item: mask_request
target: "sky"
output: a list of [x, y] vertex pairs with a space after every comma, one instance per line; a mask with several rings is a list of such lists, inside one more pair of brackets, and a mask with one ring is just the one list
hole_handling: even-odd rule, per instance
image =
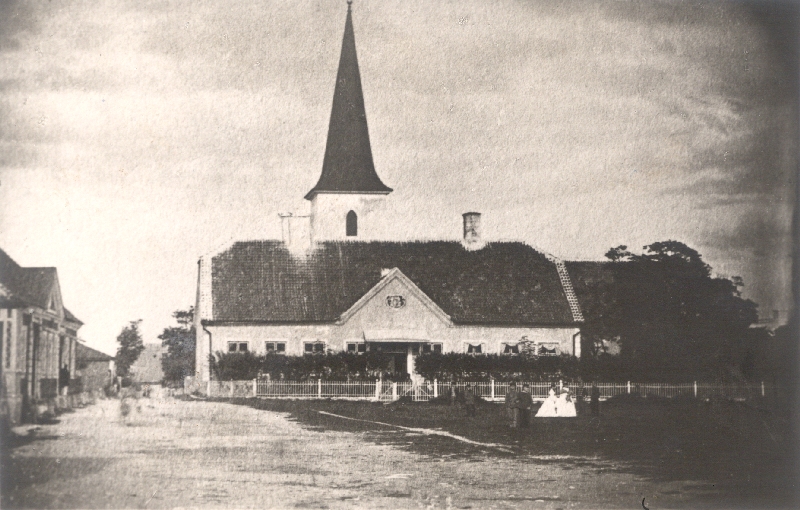
[[[797, 15], [789, 5], [761, 2], [506, 1], [354, 1], [353, 22], [375, 167], [383, 182], [392, 188], [381, 233], [387, 239], [459, 239], [463, 211], [483, 212], [484, 236], [490, 240], [520, 240], [567, 260], [601, 260], [608, 249], [623, 244], [636, 251], [651, 243], [675, 238], [698, 250], [719, 276], [744, 278], [743, 293], [767, 312], [791, 308], [792, 226], [798, 158]], [[233, 240], [280, 239], [279, 211], [307, 212], [304, 195], [314, 186], [321, 170], [346, 10], [346, 1], [253, 2], [105, 0], [0, 2], [0, 246], [22, 266], [57, 266], [64, 304], [85, 323], [79, 335], [94, 347], [113, 354], [116, 336], [129, 321], [141, 319], [144, 342], [158, 342], [157, 334], [173, 323], [171, 313], [195, 304], [198, 258]]]

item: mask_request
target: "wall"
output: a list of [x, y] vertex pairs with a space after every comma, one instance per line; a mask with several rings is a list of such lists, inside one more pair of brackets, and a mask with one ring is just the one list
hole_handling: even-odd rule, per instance
[[[209, 325], [205, 328], [211, 333], [210, 342], [211, 353], [228, 352], [228, 342], [247, 342], [249, 351], [258, 354], [266, 354], [266, 342], [285, 342], [287, 355], [302, 355], [304, 351], [303, 343], [313, 341], [325, 341], [328, 349], [336, 351], [345, 350], [347, 342], [363, 342], [365, 331], [383, 330], [408, 331], [422, 331], [430, 342], [443, 343], [443, 352], [466, 352], [468, 344], [481, 344], [483, 353], [503, 353], [505, 343], [517, 343], [524, 337], [533, 342], [547, 344], [548, 348], [557, 347], [561, 353], [580, 355], [574, 350], [580, 342], [577, 327], [514, 327], [475, 325], [454, 325], [442, 311], [409, 281], [401, 276], [386, 281], [384, 286], [367, 299], [360, 301], [349, 311], [343, 314], [343, 322], [335, 324], [307, 325], [274, 325], [252, 324], [230, 325]], [[207, 354], [197, 358], [201, 380], [207, 380]], [[402, 296], [406, 304], [398, 309], [387, 305], [388, 296]], [[198, 335], [204, 344], [203, 351], [208, 352], [209, 339], [208, 335]]]
[[[383, 210], [386, 196], [377, 194], [337, 194], [317, 193], [311, 201], [311, 233], [313, 241], [340, 240], [344, 239], [363, 240], [376, 239], [377, 234], [373, 219]], [[358, 226], [357, 236], [348, 238], [346, 234], [346, 215], [350, 210], [354, 211], [358, 218], [357, 226]]]
[[104, 389], [112, 380], [109, 361], [87, 361], [85, 366], [79, 369], [79, 376], [81, 377], [84, 392], [100, 391]]
[[20, 311], [13, 309], [0, 309], [0, 326], [3, 330], [2, 358], [0, 362], [2, 369], [2, 394], [0, 398], [4, 407], [0, 414], [7, 415], [11, 423], [19, 423], [21, 419], [22, 405], [22, 370], [24, 370], [24, 337], [20, 337]]

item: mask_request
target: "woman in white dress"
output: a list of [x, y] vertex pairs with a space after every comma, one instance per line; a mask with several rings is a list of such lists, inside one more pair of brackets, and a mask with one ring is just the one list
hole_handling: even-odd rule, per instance
[[534, 417], [557, 417], [558, 415], [557, 404], [558, 400], [556, 396], [556, 391], [555, 386], [551, 386], [548, 396], [543, 403]]
[[565, 385], [562, 389], [556, 405], [557, 407], [557, 416], [562, 417], [576, 417], [577, 415], [575, 403], [570, 391]]

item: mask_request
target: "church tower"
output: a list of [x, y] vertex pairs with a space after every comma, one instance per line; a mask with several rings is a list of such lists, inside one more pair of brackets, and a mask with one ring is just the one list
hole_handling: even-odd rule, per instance
[[322, 171], [319, 181], [304, 197], [311, 202], [311, 236], [314, 241], [337, 240], [360, 240], [374, 238], [372, 218], [381, 210], [385, 198], [392, 190], [383, 183], [377, 174], [373, 162], [356, 51], [350, 0], [348, 8]]

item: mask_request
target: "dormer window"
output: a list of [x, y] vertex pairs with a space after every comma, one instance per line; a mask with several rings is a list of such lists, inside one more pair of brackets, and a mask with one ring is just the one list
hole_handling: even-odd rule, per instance
[[355, 212], [351, 210], [347, 213], [346, 220], [346, 236], [351, 237], [357, 237], [357, 216]]

